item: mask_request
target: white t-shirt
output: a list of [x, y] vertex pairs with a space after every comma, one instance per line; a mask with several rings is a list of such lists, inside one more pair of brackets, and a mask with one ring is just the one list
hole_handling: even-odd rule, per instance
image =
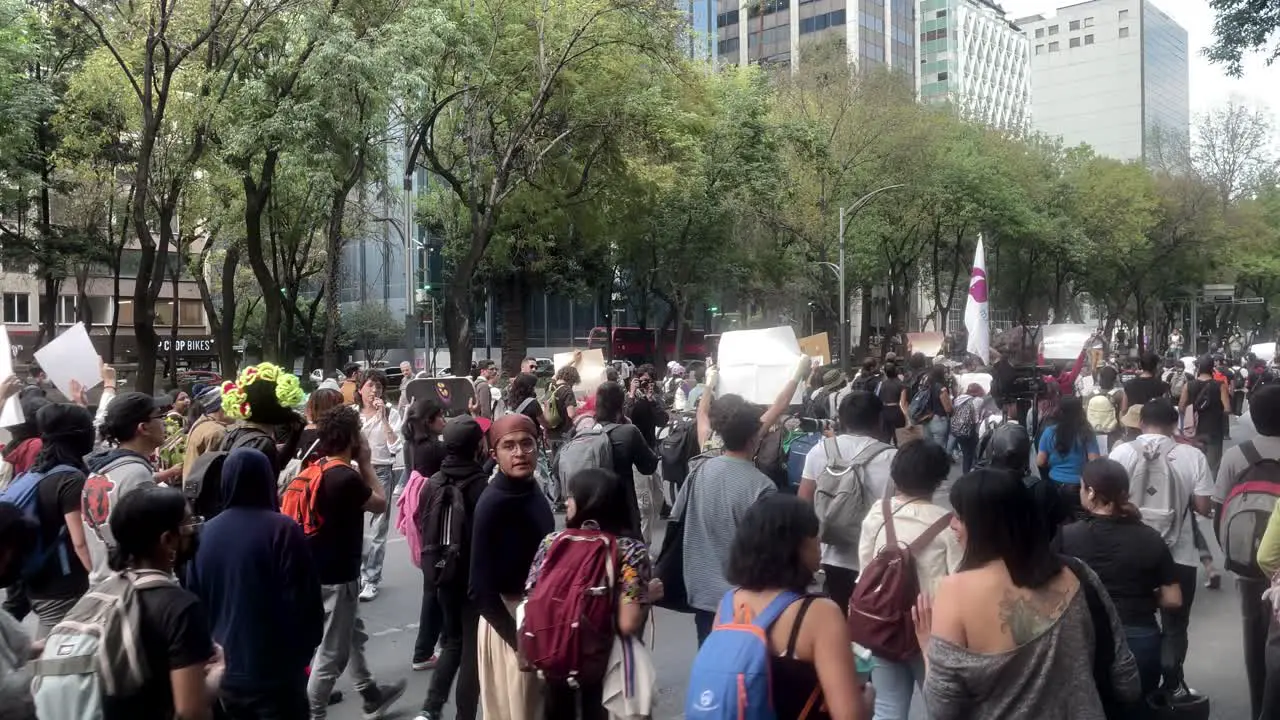
[[[937, 585], [945, 576], [956, 572], [963, 557], [963, 550], [951, 528], [944, 528], [929, 544], [914, 555], [920, 588], [931, 596], [936, 592]], [[915, 540], [937, 521], [950, 514], [945, 509], [930, 502], [904, 500], [894, 497], [891, 502], [896, 538], [900, 544], [907, 544]], [[859, 546], [859, 560], [864, 568], [887, 543], [882, 503], [874, 503], [863, 523]]]
[[[865, 475], [868, 489], [873, 498], [881, 498], [892, 485], [890, 467], [897, 450], [891, 447], [875, 456], [868, 465]], [[858, 571], [861, 566], [859, 560], [857, 547], [839, 548], [826, 544], [822, 544], [821, 563]], [[823, 443], [819, 443], [806, 455], [802, 478], [815, 481], [819, 478], [828, 462], [827, 454]], [[844, 460], [848, 462], [870, 445], [879, 441], [871, 437], [852, 435], [838, 435], [837, 446]]]
[[[1214, 490], [1213, 476], [1204, 453], [1194, 446], [1179, 443], [1163, 435], [1143, 434], [1134, 441], [1117, 446], [1110, 453], [1109, 458], [1123, 466], [1132, 479], [1142, 459], [1142, 448], [1151, 443], [1159, 443], [1169, 459], [1171, 469], [1182, 486], [1183, 491], [1177, 508], [1179, 529], [1170, 548], [1174, 561], [1181, 565], [1195, 567], [1199, 566], [1200, 556], [1194, 542], [1192, 523], [1195, 517], [1194, 509], [1188, 514], [1187, 505], [1193, 495], [1199, 497], [1212, 497]], [[1130, 499], [1136, 505], [1141, 505], [1141, 498], [1135, 496]], [[1138, 492], [1133, 487], [1130, 492]]]
[[390, 442], [379, 415], [366, 416], [361, 413], [362, 432], [370, 448], [370, 460], [372, 465], [382, 465], [403, 466], [403, 456], [401, 452], [403, 445], [403, 438], [400, 434], [402, 426], [401, 414], [394, 408], [389, 408], [387, 422], [396, 434], [396, 439], [394, 443]]

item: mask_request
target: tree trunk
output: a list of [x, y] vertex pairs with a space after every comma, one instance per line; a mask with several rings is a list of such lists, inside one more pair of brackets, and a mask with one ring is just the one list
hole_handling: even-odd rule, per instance
[[[469, 374], [472, 357], [472, 320], [474, 313], [470, 273], [463, 274], [460, 271], [446, 287], [443, 310], [445, 333], [450, 353], [450, 366], [454, 375], [460, 377]], [[504, 346], [507, 341], [504, 337]]]
[[245, 244], [250, 266], [260, 287], [264, 305], [262, 348], [262, 360], [280, 362], [280, 333], [282, 313], [282, 303], [279, 284], [267, 265], [263, 239], [262, 219], [271, 191], [271, 185], [278, 153], [273, 150], [268, 150], [262, 166], [261, 181], [256, 181], [247, 173], [241, 177], [245, 195]]
[[62, 281], [49, 270], [46, 270], [43, 280], [44, 289], [39, 303], [41, 315], [38, 336], [35, 344], [38, 348], [57, 337], [57, 313], [60, 289]]
[[122, 257], [124, 249], [124, 236], [114, 251], [111, 270], [113, 277], [111, 322], [109, 328], [107, 355], [107, 363], [114, 363], [116, 342], [119, 326], [119, 310], [121, 302], [121, 273]]
[[520, 364], [527, 352], [527, 321], [525, 313], [525, 306], [528, 287], [523, 274], [517, 272], [504, 275], [496, 284], [502, 327], [501, 353], [500, 357], [502, 372], [513, 376], [518, 373]]
[[158, 131], [159, 118], [144, 108], [144, 117], [149, 115], [142, 130], [134, 182], [133, 227], [140, 246], [140, 262], [133, 295], [134, 327], [138, 350], [138, 364], [135, 386], [138, 391], [147, 394], [153, 394], [155, 385], [156, 347], [157, 334], [154, 329], [155, 310], [150, 293], [150, 286], [155, 269], [154, 264], [158, 251], [157, 244], [148, 222], [146, 203], [150, 195], [150, 163], [153, 153], [155, 137]]
[[[860, 354], [864, 356], [871, 354], [870, 343], [872, 324], [871, 320], [872, 298], [872, 291], [869, 284], [865, 283], [859, 287], [861, 310], [859, 322], [859, 340]], [[836, 335], [840, 356], [843, 357], [844, 353], [849, 352], [851, 348], [839, 347], [840, 332], [838, 328]], [[850, 338], [845, 338], [845, 345], [851, 345]], [[835, 322], [839, 323], [839, 315], [837, 314]], [[881, 355], [883, 356], [884, 350], [882, 346]]]
[[86, 262], [78, 263], [75, 269], [75, 278], [77, 285], [76, 308], [77, 320], [83, 323], [88, 331], [92, 329], [94, 319], [88, 296], [87, 289], [90, 265]]
[[[179, 334], [180, 314], [180, 299], [179, 288], [180, 268], [176, 266], [174, 271], [171, 275], [173, 286], [172, 296], [170, 344], [168, 352], [168, 368], [170, 377], [176, 388], [177, 382], [177, 370], [178, 356], [177, 347]], [[182, 242], [179, 237], [178, 243]]]
[[325, 330], [322, 353], [322, 368], [326, 373], [337, 369], [339, 364], [337, 346], [341, 319], [339, 303], [338, 285], [340, 281], [342, 238], [342, 224], [345, 213], [346, 192], [335, 191], [330, 200], [330, 209], [326, 233], [324, 286], [326, 290], [324, 302]]
[[237, 304], [234, 283], [240, 256], [240, 245], [234, 242], [228, 249], [224, 257], [221, 282], [222, 314], [217, 336], [221, 373], [226, 378], [234, 377], [238, 371], [238, 357], [233, 347], [236, 343], [235, 330], [235, 320]]

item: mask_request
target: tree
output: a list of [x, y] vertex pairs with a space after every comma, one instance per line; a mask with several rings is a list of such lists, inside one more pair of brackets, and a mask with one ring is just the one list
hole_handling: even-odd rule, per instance
[[1210, 0], [1210, 6], [1217, 14], [1214, 26], [1214, 44], [1206, 50], [1207, 57], [1213, 62], [1224, 65], [1228, 75], [1239, 77], [1243, 72], [1243, 60], [1246, 53], [1263, 52], [1268, 66], [1280, 55], [1280, 43], [1275, 40], [1276, 31], [1280, 28], [1280, 5], [1269, 0]]
[[386, 355], [389, 349], [399, 344], [405, 332], [403, 321], [394, 317], [386, 305], [374, 303], [362, 303], [342, 313], [342, 336], [345, 344], [361, 352], [365, 361], [371, 363], [381, 361]]
[[1232, 98], [1226, 105], [1211, 110], [1197, 119], [1194, 129], [1194, 138], [1190, 160], [1197, 174], [1216, 191], [1223, 210], [1244, 197], [1252, 195], [1269, 181], [1276, 179], [1280, 166], [1280, 161], [1272, 147], [1274, 136], [1274, 126], [1270, 115], [1263, 109], [1249, 107]]

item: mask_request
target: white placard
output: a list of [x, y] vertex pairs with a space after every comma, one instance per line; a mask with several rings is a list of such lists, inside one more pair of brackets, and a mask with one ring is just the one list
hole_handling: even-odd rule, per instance
[[[0, 325], [0, 382], [14, 374], [13, 357], [6, 326]], [[22, 424], [25, 419], [17, 395], [7, 400], [0, 409], [0, 427], [9, 427]]]
[[[600, 385], [607, 380], [607, 368], [601, 348], [581, 351], [581, 359], [577, 366], [582, 382], [574, 389], [582, 396], [594, 394]], [[576, 351], [553, 354], [553, 365], [557, 372], [572, 362]]]
[[57, 388], [69, 397], [71, 396], [71, 380], [77, 380], [86, 392], [101, 382], [100, 373], [100, 358], [93, 345], [83, 324], [78, 322], [43, 347], [35, 351], [35, 358], [40, 367]]
[[[801, 352], [794, 330], [789, 325], [773, 328], [724, 332], [718, 347], [719, 384], [717, 390], [718, 394], [737, 394], [750, 402], [762, 405], [772, 405], [778, 394], [795, 375]], [[802, 388], [798, 387], [791, 404], [799, 404], [803, 401]]]

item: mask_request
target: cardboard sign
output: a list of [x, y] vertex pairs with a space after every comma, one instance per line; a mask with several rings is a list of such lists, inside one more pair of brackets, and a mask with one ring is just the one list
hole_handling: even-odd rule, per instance
[[[607, 367], [602, 349], [582, 350], [581, 360], [577, 366], [582, 381], [575, 389], [576, 393], [581, 396], [594, 394], [599, 386], [607, 380]], [[574, 352], [556, 353], [553, 358], [554, 369], [557, 371], [573, 362]]]
[[[801, 351], [793, 329], [789, 325], [766, 329], [725, 332], [721, 337], [718, 353], [720, 379], [718, 394], [736, 394], [753, 403], [771, 406], [778, 394], [795, 375]], [[802, 389], [798, 387], [791, 404], [800, 404], [802, 400]]]
[[823, 365], [831, 363], [832, 359], [828, 335], [825, 331], [814, 335], [808, 336], [799, 340], [799, 346], [802, 352], [815, 359], [819, 359]]
[[468, 413], [469, 405], [475, 396], [474, 387], [469, 378], [461, 377], [444, 377], [440, 378], [423, 378], [411, 380], [405, 387], [405, 393], [413, 403], [424, 397], [435, 399], [442, 404], [446, 418]]
[[[0, 427], [9, 427], [22, 424], [25, 418], [20, 405], [18, 395], [13, 395], [0, 408]], [[7, 329], [0, 324], [0, 382], [14, 374], [13, 363], [13, 355], [11, 349]]]
[[101, 382], [100, 373], [100, 358], [90, 339], [83, 323], [77, 323], [34, 353], [35, 359], [41, 368], [55, 386], [69, 397], [71, 393], [71, 380], [77, 380], [86, 392]]

